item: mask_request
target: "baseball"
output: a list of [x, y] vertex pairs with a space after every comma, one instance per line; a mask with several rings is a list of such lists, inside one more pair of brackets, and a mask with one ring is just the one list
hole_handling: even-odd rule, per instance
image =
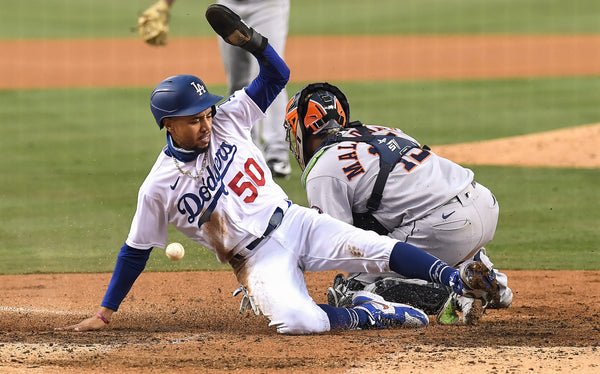
[[174, 261], [177, 261], [181, 259], [184, 255], [184, 248], [181, 243], [174, 242], [169, 244], [166, 248], [166, 254], [168, 258]]

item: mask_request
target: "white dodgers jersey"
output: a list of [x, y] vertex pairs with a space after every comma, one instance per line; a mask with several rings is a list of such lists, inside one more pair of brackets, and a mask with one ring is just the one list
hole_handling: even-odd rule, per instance
[[[263, 234], [275, 209], [287, 207], [287, 195], [274, 181], [260, 149], [256, 147], [251, 138], [251, 128], [256, 121], [264, 117], [264, 113], [248, 96], [244, 90], [236, 92], [218, 107], [213, 124], [208, 152], [187, 163], [177, 161], [162, 151], [139, 191], [137, 208], [126, 244], [139, 250], [154, 247], [165, 248], [169, 224], [196, 242], [214, 251], [220, 263], [227, 263], [238, 251]], [[182, 174], [175, 163], [184, 171], [188, 171], [193, 175], [200, 173], [198, 179]]]

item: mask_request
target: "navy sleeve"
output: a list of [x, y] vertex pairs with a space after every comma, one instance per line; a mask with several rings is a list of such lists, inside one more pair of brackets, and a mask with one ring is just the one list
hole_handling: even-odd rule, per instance
[[246, 89], [246, 92], [255, 103], [265, 112], [272, 102], [285, 86], [289, 80], [290, 72], [289, 68], [269, 43], [267, 46], [263, 52], [255, 55], [259, 64], [260, 70], [258, 75]]
[[117, 311], [119, 306], [133, 285], [135, 281], [144, 269], [149, 258], [152, 248], [148, 250], [140, 250], [129, 247], [127, 244], [124, 244], [119, 253], [110, 283], [103, 300], [101, 306]]

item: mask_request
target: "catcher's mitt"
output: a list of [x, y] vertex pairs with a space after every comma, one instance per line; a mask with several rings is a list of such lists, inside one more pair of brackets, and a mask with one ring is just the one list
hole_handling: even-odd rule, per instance
[[146, 43], [155, 46], [167, 45], [167, 35], [169, 30], [170, 8], [165, 0], [159, 0], [146, 10], [142, 14], [138, 19], [138, 27], [140, 35]]

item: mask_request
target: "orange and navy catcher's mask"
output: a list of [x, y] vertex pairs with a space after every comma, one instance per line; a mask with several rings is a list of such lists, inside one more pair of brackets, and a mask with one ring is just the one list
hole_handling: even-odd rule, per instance
[[349, 104], [344, 94], [336, 86], [324, 82], [310, 84], [296, 93], [287, 106], [284, 126], [286, 130], [286, 139], [289, 143], [290, 149], [303, 171], [311, 155], [306, 149], [308, 137], [314, 134], [320, 134], [330, 129], [344, 127], [349, 121]]

